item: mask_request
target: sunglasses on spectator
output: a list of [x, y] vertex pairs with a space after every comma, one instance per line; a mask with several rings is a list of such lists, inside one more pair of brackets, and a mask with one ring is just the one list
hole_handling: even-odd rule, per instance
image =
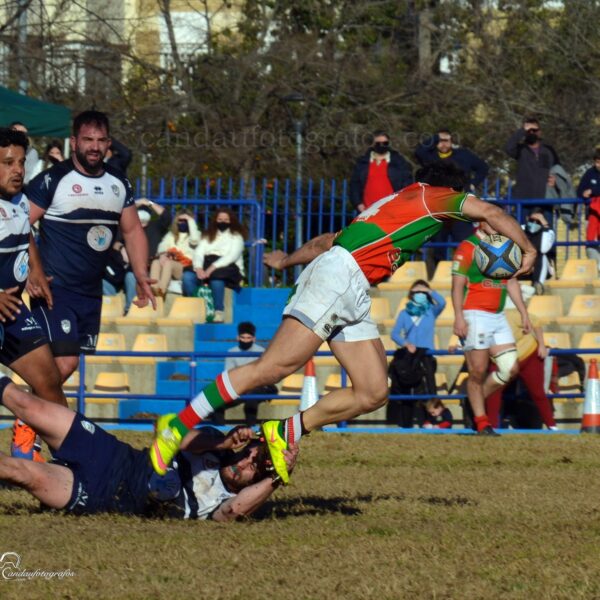
[[532, 132], [536, 133], [540, 131], [540, 129], [538, 128], [529, 128], [528, 127], [527, 132]]

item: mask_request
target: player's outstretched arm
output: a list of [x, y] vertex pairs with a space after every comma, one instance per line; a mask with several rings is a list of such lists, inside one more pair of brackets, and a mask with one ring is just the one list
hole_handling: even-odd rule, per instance
[[263, 261], [266, 266], [279, 270], [298, 265], [308, 264], [318, 256], [330, 249], [337, 234], [335, 233], [325, 233], [310, 240], [289, 255], [284, 252], [277, 250], [270, 253], [265, 253]]
[[515, 273], [514, 277], [531, 272], [533, 269], [537, 253], [535, 249], [516, 220], [498, 207], [483, 201], [469, 194], [463, 205], [463, 214], [473, 221], [485, 221], [501, 234], [511, 239], [521, 248], [523, 255], [521, 269]]

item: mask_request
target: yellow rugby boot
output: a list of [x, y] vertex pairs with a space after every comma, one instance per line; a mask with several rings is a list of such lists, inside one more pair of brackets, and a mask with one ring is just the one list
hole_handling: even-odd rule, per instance
[[289, 446], [280, 432], [281, 421], [275, 420], [264, 422], [261, 426], [262, 433], [269, 452], [270, 458], [276, 473], [280, 477], [283, 484], [289, 483], [289, 475], [286, 462], [283, 453]]
[[165, 475], [171, 462], [179, 450], [182, 440], [182, 435], [174, 428], [169, 425], [171, 421], [177, 415], [175, 413], [162, 415], [156, 422], [154, 439], [149, 450], [151, 462], [154, 469], [158, 475]]

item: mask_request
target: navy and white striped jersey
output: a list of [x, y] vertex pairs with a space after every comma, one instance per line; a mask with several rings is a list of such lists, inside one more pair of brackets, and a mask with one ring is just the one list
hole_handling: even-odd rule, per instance
[[23, 291], [29, 272], [29, 240], [30, 236], [29, 213], [29, 203], [27, 197], [21, 193], [15, 196], [10, 200], [0, 199], [0, 288], [4, 290], [17, 286]]
[[40, 253], [46, 274], [53, 276], [53, 284], [85, 295], [98, 297], [102, 295], [102, 279], [108, 255], [107, 251], [111, 246], [117, 231], [123, 209], [133, 204], [133, 192], [130, 182], [121, 172], [105, 164], [103, 175], [95, 176], [85, 175], [78, 171], [71, 160], [66, 160], [41, 173], [27, 185], [27, 194], [30, 201], [46, 211], [40, 223]]

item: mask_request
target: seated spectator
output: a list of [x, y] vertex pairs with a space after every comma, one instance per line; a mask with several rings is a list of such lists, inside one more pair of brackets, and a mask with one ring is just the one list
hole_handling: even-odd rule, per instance
[[453, 422], [453, 417], [451, 412], [443, 403], [441, 399], [431, 399], [425, 403], [425, 410], [426, 414], [423, 428], [448, 429], [452, 428]]
[[527, 280], [531, 279], [537, 295], [542, 295], [544, 292], [544, 284], [547, 278], [554, 274], [554, 268], [551, 263], [555, 258], [554, 246], [556, 239], [556, 235], [554, 231], [551, 227], [542, 211], [530, 212], [524, 227], [527, 236], [534, 246], [538, 253], [534, 267], [533, 272], [520, 278]]
[[45, 170], [65, 160], [63, 153], [63, 145], [60, 140], [52, 140], [47, 146], [43, 158], [44, 163], [43, 170]]
[[594, 166], [589, 169], [585, 172], [577, 189], [577, 196], [586, 200], [589, 204], [587, 211], [587, 216], [588, 220], [586, 234], [586, 240], [588, 243], [586, 250], [587, 257], [597, 261], [600, 272], [600, 246], [596, 244], [600, 241], [600, 148], [597, 148], [594, 153]]
[[155, 295], [165, 297], [171, 280], [181, 281], [185, 269], [191, 271], [194, 249], [198, 246], [200, 239], [199, 231], [192, 215], [184, 210], [177, 213], [170, 230], [163, 238], [157, 247], [158, 257], [151, 262], [150, 277], [157, 281], [154, 290]]
[[[266, 348], [256, 343], [256, 326], [251, 322], [240, 322], [237, 327], [238, 335], [237, 337], [238, 345], [233, 347], [228, 350], [228, 355], [225, 360], [225, 370], [228, 371], [252, 362], [258, 357], [254, 356], [239, 356], [240, 352], [264, 352]], [[243, 402], [245, 418], [245, 422], [247, 426], [254, 426], [257, 422], [258, 405], [263, 400], [249, 400]], [[253, 389], [246, 394], [251, 395], [269, 395], [272, 397], [277, 396], [278, 390], [275, 385], [266, 385]], [[212, 419], [215, 424], [224, 424], [224, 409], [214, 411]], [[239, 402], [231, 405], [230, 407], [238, 405]]]
[[[431, 289], [425, 280], [416, 280], [412, 285], [409, 292], [409, 301], [405, 309], [400, 312], [391, 334], [393, 341], [400, 347], [396, 352], [389, 368], [389, 373], [392, 384], [390, 390], [391, 394], [436, 394], [435, 375], [437, 364], [434, 357], [426, 354], [427, 350], [434, 350], [434, 336], [435, 320], [444, 309], [446, 302], [440, 294]], [[387, 406], [387, 422], [406, 428], [412, 428], [416, 416], [419, 424], [423, 423], [423, 414], [417, 412], [417, 403], [412, 400], [391, 400]]]
[[184, 296], [195, 296], [199, 285], [208, 284], [212, 292], [215, 311], [213, 322], [218, 323], [224, 321], [224, 304], [225, 286], [238, 291], [244, 276], [244, 265], [243, 258], [244, 242], [247, 236], [245, 227], [239, 223], [235, 214], [228, 209], [219, 209], [211, 220], [206, 231], [202, 235], [199, 243], [193, 255], [193, 271], [184, 271], [182, 286]]
[[[125, 246], [122, 240], [116, 239], [108, 253], [107, 262], [102, 283], [102, 293], [106, 296], [113, 296], [121, 291], [125, 291], [125, 299], [124, 314], [127, 314], [132, 303], [136, 295], [135, 277], [131, 271], [129, 259]], [[129, 273], [132, 277], [126, 277]]]

